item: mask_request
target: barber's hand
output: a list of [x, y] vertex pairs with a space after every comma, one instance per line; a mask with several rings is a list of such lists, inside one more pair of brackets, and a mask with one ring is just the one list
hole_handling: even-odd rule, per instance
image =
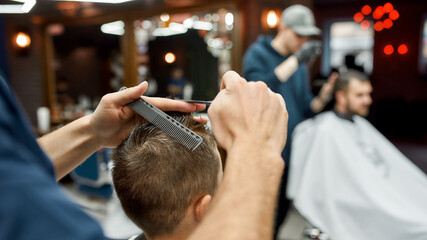
[[297, 59], [299, 64], [306, 63], [310, 62], [317, 58], [321, 53], [322, 47], [321, 42], [316, 40], [312, 40], [305, 43], [298, 52], [293, 55], [295, 55]]
[[234, 146], [239, 145], [248, 145], [254, 149], [262, 148], [280, 156], [286, 142], [287, 131], [288, 115], [284, 100], [281, 95], [272, 92], [264, 82], [248, 82], [233, 71], [229, 71], [223, 77], [221, 86], [221, 90], [212, 103], [208, 111], [209, 119], [210, 117], [213, 132], [219, 145], [228, 151]]
[[[148, 87], [148, 82], [144, 82], [139, 85], [128, 89], [103, 96], [98, 106], [94, 112], [90, 117], [90, 124], [92, 132], [95, 137], [98, 148], [109, 147], [115, 147], [121, 143], [123, 139], [127, 137], [135, 124], [135, 122], [140, 120], [140, 117], [129, 107], [125, 105], [141, 97]], [[144, 99], [160, 109], [164, 111], [172, 111], [191, 112], [203, 110], [206, 106], [203, 104], [188, 103], [171, 99], [144, 97]]]

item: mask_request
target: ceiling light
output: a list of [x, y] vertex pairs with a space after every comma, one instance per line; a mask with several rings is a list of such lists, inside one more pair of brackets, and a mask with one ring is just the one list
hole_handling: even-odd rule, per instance
[[174, 54], [170, 52], [168, 52], [165, 56], [165, 60], [167, 63], [171, 63], [175, 62], [176, 59], [175, 54]]
[[205, 30], [209, 31], [213, 29], [213, 24], [209, 22], [199, 21], [195, 21], [193, 25], [193, 28], [196, 29], [201, 30]]
[[193, 28], [199, 30], [204, 30], [211, 31], [213, 28], [213, 24], [209, 22], [203, 21], [195, 21], [191, 18], [187, 18], [189, 19], [184, 20], [183, 25], [187, 28]]
[[272, 28], [276, 27], [278, 22], [278, 18], [276, 12], [274, 10], [270, 10], [269, 12], [268, 10], [267, 17], [267, 23], [268, 27]]
[[114, 21], [116, 22], [112, 22], [104, 24], [101, 26], [101, 30], [103, 33], [117, 35], [123, 35], [125, 32], [125, 28], [124, 30], [125, 25], [123, 21]]
[[33, 8], [36, 3], [36, 0], [27, 0], [22, 6], [21, 10], [25, 13], [27, 13]]
[[23, 32], [19, 32], [16, 36], [15, 41], [16, 45], [21, 48], [25, 48], [29, 47], [31, 43], [31, 39], [28, 34], [27, 34]]
[[101, 3], [118, 4], [126, 2], [132, 1], [134, 0], [55, 0], [58, 1], [67, 1], [80, 2], [84, 2]]
[[12, 14], [23, 13], [21, 10], [22, 6], [23, 5], [14, 4], [12, 5], [0, 5], [0, 13]]
[[232, 25], [234, 21], [234, 17], [232, 13], [227, 13], [225, 16], [225, 21], [226, 25]]
[[153, 29], [152, 35], [156, 37], [163, 36], [169, 36], [173, 35], [182, 34], [186, 33], [188, 29], [182, 24], [172, 22], [169, 26], [170, 27], [162, 28], [158, 28], [154, 30]]
[[17, 14], [28, 13], [33, 8], [36, 3], [36, 0], [14, 0], [18, 2], [23, 2], [23, 4], [8, 4], [0, 5], [0, 15], [1, 13], [6, 14]]
[[408, 52], [408, 48], [406, 44], [401, 44], [398, 48], [398, 53], [402, 55], [406, 54]]
[[166, 22], [170, 20], [170, 15], [166, 13], [160, 15], [160, 20], [164, 22]]
[[189, 18], [183, 21], [183, 25], [188, 28], [192, 28], [194, 24], [194, 20], [191, 18]]

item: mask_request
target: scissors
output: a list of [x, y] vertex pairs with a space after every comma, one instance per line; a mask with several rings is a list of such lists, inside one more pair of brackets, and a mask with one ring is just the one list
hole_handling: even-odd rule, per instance
[[197, 103], [206, 104], [207, 108], [212, 102], [213, 101], [209, 101], [195, 100], [183, 100], [181, 101], [192, 103]]

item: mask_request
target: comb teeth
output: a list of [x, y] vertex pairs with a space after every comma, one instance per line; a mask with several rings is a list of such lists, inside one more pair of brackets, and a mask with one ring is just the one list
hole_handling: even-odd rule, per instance
[[191, 130], [162, 111], [141, 98], [128, 104], [131, 108], [151, 123], [169, 135], [182, 144], [186, 147], [193, 151], [203, 142], [202, 138]]
[[163, 130], [166, 133], [188, 148], [194, 151], [202, 142], [202, 138], [186, 127], [169, 116], [163, 117], [158, 114], [152, 122], [152, 124]]

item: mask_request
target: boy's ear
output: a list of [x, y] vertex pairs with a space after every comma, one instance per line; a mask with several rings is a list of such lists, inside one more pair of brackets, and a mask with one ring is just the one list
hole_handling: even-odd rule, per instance
[[195, 209], [194, 213], [196, 221], [200, 222], [206, 214], [207, 208], [212, 198], [211, 195], [207, 194], [206, 195], [202, 195], [196, 202], [195, 205]]

